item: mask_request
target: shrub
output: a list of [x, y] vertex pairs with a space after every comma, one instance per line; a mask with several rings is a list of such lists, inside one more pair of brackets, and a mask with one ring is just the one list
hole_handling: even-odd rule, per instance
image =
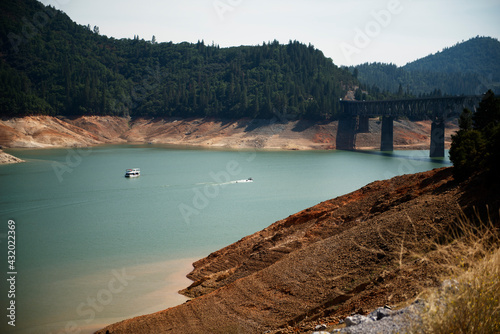
[[436, 245], [436, 250], [439, 254], [436, 264], [442, 267], [443, 272], [456, 278], [449, 280], [448, 286], [428, 292], [426, 297], [427, 303], [420, 315], [420, 322], [416, 323], [410, 332], [417, 333], [430, 333], [434, 334], [455, 333], [486, 334], [500, 333], [500, 247], [498, 228], [491, 223], [477, 225], [465, 219], [454, 232], [452, 238], [457, 238], [446, 245]]

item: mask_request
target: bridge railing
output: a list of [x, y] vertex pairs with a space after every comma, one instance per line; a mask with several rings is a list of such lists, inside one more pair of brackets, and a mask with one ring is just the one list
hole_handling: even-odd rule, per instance
[[445, 113], [454, 112], [460, 112], [465, 108], [474, 109], [477, 104], [481, 101], [482, 96], [469, 96], [437, 97], [404, 99], [369, 101], [352, 101], [346, 100], [340, 101], [345, 115], [356, 116], [425, 116], [430, 114], [442, 117]]
[[[337, 148], [342, 149], [355, 149], [355, 143], [356, 133], [369, 131], [369, 117], [378, 116], [382, 116], [381, 139], [381, 151], [393, 151], [393, 123], [394, 117], [401, 116], [426, 116], [432, 118], [430, 149], [430, 157], [444, 157], [445, 151], [445, 120], [452, 115], [461, 113], [464, 108], [468, 108], [474, 110], [481, 100], [483, 96], [454, 96], [452, 97], [438, 97], [372, 101], [340, 101], [344, 111], [344, 116], [339, 121], [337, 136]], [[356, 123], [360, 124], [356, 130]]]

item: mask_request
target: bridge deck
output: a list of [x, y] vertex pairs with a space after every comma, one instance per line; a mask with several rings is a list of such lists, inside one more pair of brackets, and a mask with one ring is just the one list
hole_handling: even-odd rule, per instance
[[357, 132], [364, 132], [368, 131], [368, 117], [377, 116], [382, 116], [381, 151], [393, 150], [393, 119], [397, 116], [425, 116], [429, 117], [433, 120], [431, 133], [430, 152], [430, 157], [444, 157], [444, 120], [450, 116], [461, 112], [465, 107], [474, 110], [476, 105], [481, 101], [482, 96], [454, 96], [452, 97], [438, 97], [373, 101], [341, 101], [344, 113], [339, 122], [337, 137], [337, 148], [342, 149], [353, 149], [355, 146], [355, 137]]
[[424, 98], [402, 99], [374, 101], [351, 101], [345, 100], [341, 101], [345, 115], [358, 116], [419, 116], [432, 115], [441, 117], [445, 117], [444, 114], [451, 112], [460, 112], [465, 108], [473, 109], [481, 100], [482, 96], [473, 96], [434, 97]]

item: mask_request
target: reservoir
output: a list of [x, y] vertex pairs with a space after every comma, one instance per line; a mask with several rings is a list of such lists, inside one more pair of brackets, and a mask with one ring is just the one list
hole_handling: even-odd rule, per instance
[[[185, 276], [190, 270], [192, 262], [290, 215], [326, 200], [348, 193], [374, 181], [451, 165], [448, 159], [429, 159], [429, 151], [361, 152], [335, 151], [240, 151], [192, 149], [150, 145], [119, 145], [76, 149], [7, 150], [27, 163], [0, 166], [0, 248], [3, 276], [0, 287], [2, 316], [1, 333], [89, 333], [111, 323], [135, 316], [154, 312], [183, 303], [186, 299], [175, 292], [191, 284]], [[7, 239], [10, 221], [15, 222], [15, 269], [9, 271]], [[16, 270], [15, 297], [7, 299], [9, 285], [7, 273]], [[15, 301], [15, 327], [9, 325], [7, 316], [11, 300]], [[125, 169], [141, 168], [140, 178], [124, 178]]]

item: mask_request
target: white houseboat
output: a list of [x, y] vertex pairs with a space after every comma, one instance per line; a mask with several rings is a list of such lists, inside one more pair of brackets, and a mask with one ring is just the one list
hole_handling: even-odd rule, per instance
[[138, 168], [135, 168], [131, 169], [127, 169], [125, 175], [125, 177], [139, 177], [140, 175], [140, 169]]

